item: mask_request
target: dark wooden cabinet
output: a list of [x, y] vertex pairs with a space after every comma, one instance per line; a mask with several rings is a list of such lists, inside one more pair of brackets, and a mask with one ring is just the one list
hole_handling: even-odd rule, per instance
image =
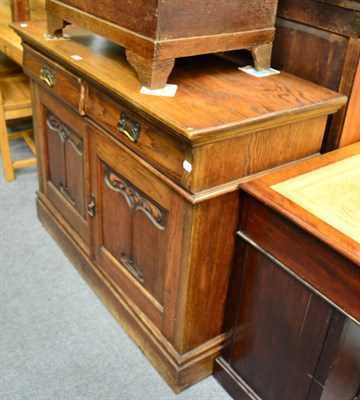
[[[321, 0], [279, 0], [276, 24], [276, 31], [273, 50], [272, 64], [274, 68], [280, 69], [340, 92], [348, 96], [350, 100], [349, 104], [354, 103], [353, 107], [360, 108], [358, 92], [360, 91], [359, 80], [360, 38], [360, 3], [355, 0], [343, 1]], [[334, 115], [328, 126], [323, 148], [323, 152], [354, 143], [360, 140], [360, 125], [359, 118], [345, 107]]]
[[[240, 240], [239, 245], [242, 250], [241, 261], [236, 264], [236, 268], [242, 268], [241, 275], [241, 294], [239, 300], [231, 347], [231, 354], [224, 357], [231, 367], [254, 391], [261, 399], [272, 400], [288, 399], [305, 400], [313, 379], [332, 313], [332, 307], [323, 300], [315, 295], [305, 286], [299, 284], [297, 280], [280, 267], [270, 258], [250, 245], [246, 241]], [[238, 387], [232, 394], [234, 398], [254, 398], [246, 397]]]
[[[353, 199], [358, 200], [358, 187], [354, 181], [357, 175], [360, 145], [356, 144], [341, 151], [333, 152], [242, 185], [240, 228], [238, 235], [238, 251], [231, 281], [226, 322], [229, 339], [217, 364], [215, 376], [235, 399], [285, 400], [289, 399], [306, 400], [354, 400], [360, 393], [360, 258], [358, 242], [345, 234], [346, 221], [355, 228], [358, 222], [349, 193], [353, 190]], [[313, 210], [307, 211], [305, 204], [316, 204], [326, 210], [326, 222]], [[330, 221], [331, 212], [326, 203], [336, 204], [335, 230]], [[322, 202], [315, 199], [320, 189], [328, 199]], [[300, 183], [290, 183], [299, 176], [305, 179]], [[329, 182], [337, 182], [331, 184], [331, 190], [321, 185]], [[280, 184], [289, 184], [285, 192]], [[339, 169], [325, 169], [337, 164]], [[290, 198], [286, 197], [291, 192]]]
[[25, 42], [24, 69], [31, 78], [34, 97], [40, 183], [37, 204], [40, 219], [115, 316], [176, 392], [212, 373], [214, 358], [218, 356], [224, 342], [223, 319], [230, 271], [234, 255], [239, 206], [238, 185], [248, 177], [290, 162], [319, 153], [328, 116], [345, 103], [344, 96], [287, 74], [282, 74], [259, 79], [239, 71], [234, 64], [215, 56], [181, 60], [173, 70], [173, 78], [178, 87], [175, 97], [152, 96], [141, 94], [139, 81], [117, 45], [73, 26], [68, 27], [71, 38], [50, 40], [44, 36], [47, 24], [38, 21], [29, 23], [27, 27], [15, 26]]

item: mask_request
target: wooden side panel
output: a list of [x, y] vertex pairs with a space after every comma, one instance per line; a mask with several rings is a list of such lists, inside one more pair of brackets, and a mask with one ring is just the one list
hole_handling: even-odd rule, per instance
[[198, 0], [197, 2], [180, 0], [164, 1], [150, 1], [108, 0], [100, 2], [72, 0], [66, 0], [61, 2], [66, 4], [144, 36], [157, 40], [165, 40], [183, 37], [210, 35], [269, 28], [274, 27], [277, 0], [269, 0], [257, 2], [247, 0], [240, 3], [229, 0], [218, 1], [214, 0]]
[[341, 34], [345, 36], [357, 38], [360, 33], [360, 28], [359, 21], [360, 11], [351, 10], [351, 7], [338, 7], [337, 5], [311, 0], [280, 0], [278, 7], [278, 16], [321, 28], [325, 30]]
[[[359, 62], [360, 44], [358, 39], [360, 32], [359, 24], [360, 12], [359, 6], [352, 2], [336, 2], [305, 0], [307, 1], [298, 1], [280, 0], [279, 5], [279, 11], [276, 23], [276, 32], [273, 49], [272, 66], [340, 92], [348, 97], [352, 94], [354, 81]], [[323, 146], [322, 151], [330, 151], [339, 147], [342, 135], [350, 138], [348, 144], [353, 143], [359, 135], [356, 120], [352, 118], [351, 127], [345, 127], [351, 133], [346, 133], [344, 129], [344, 123], [347, 111], [347, 106], [340, 109], [332, 118], [328, 126]]]
[[223, 334], [223, 319], [226, 301], [229, 277], [234, 256], [236, 229], [238, 225], [238, 192], [233, 192], [199, 204], [186, 213], [187, 241], [188, 248], [184, 254], [187, 258], [183, 267], [180, 278], [179, 297], [177, 301], [177, 315], [174, 333], [175, 337], [174, 342], [176, 349], [181, 353], [188, 351]]
[[174, 1], [160, 2], [159, 25], [159, 31], [161, 39], [171, 39], [179, 37], [184, 37], [208, 35], [221, 34], [235, 32], [251, 31], [259, 29], [271, 28], [274, 26], [277, 3], [276, 0], [255, 1], [249, 0], [238, 2], [230, 0], [206, 0], [190, 1], [178, 0]]
[[348, 106], [344, 124], [343, 128], [343, 132], [340, 139], [339, 147], [343, 147], [359, 141], [360, 141], [360, 118], [359, 114], [360, 104], [360, 64], [358, 64], [355, 79], [351, 93], [350, 100]]
[[244, 264], [235, 266], [242, 269], [243, 289], [238, 300], [238, 311], [236, 323], [234, 327], [231, 359], [230, 364], [234, 371], [262, 398], [268, 400], [292, 399], [301, 400], [305, 399], [311, 383], [315, 370], [332, 312], [332, 307], [315, 295], [266, 256], [246, 243], [243, 248], [245, 253]]
[[277, 69], [290, 73], [334, 90], [338, 90], [343, 70], [348, 43], [348, 39], [337, 34], [325, 31], [306, 25], [280, 18], [277, 18], [276, 31], [273, 49], [272, 66]]
[[[356, 39], [350, 39], [348, 45], [346, 57], [344, 63], [344, 68], [338, 91], [351, 98], [353, 93], [355, 95], [355, 106], [356, 104], [356, 93], [354, 90], [356, 72], [359, 68], [360, 56], [360, 40]], [[347, 137], [348, 133], [344, 129], [344, 123], [347, 116], [348, 105], [344, 106], [333, 116], [331, 125], [329, 130], [324, 148], [325, 151], [330, 151], [339, 147], [339, 143], [343, 134]], [[359, 116], [355, 116], [356, 121], [348, 121], [352, 125], [349, 132], [358, 125]], [[355, 138], [360, 133], [355, 131]], [[351, 118], [351, 113], [348, 117]]]
[[193, 170], [191, 174], [184, 175], [182, 184], [194, 193], [198, 191], [210, 188], [218, 184], [222, 184], [296, 160], [319, 153], [323, 139], [327, 117], [326, 116], [284, 125], [269, 129], [264, 129], [250, 134], [240, 135], [236, 138], [201, 146], [194, 149], [194, 159]]
[[88, 0], [84, 1], [80, 0], [63, 0], [61, 2], [110, 22], [148, 37], [156, 38], [157, 20], [157, 14], [158, 0], [142, 0], [138, 1], [124, 0], [117, 0], [95, 1]]

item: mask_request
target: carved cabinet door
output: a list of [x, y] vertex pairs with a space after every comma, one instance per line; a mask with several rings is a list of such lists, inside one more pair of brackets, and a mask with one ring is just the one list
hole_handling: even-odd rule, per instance
[[69, 108], [45, 90], [38, 87], [34, 89], [37, 98], [36, 105], [38, 109], [36, 120], [37, 130], [37, 138], [41, 151], [39, 155], [40, 161], [40, 196], [43, 195], [42, 200], [50, 203], [58, 213], [59, 218], [64, 218], [70, 233], [78, 243], [87, 249], [89, 240], [88, 239], [86, 180], [87, 146], [86, 128], [83, 118]]
[[165, 314], [171, 313], [174, 306], [174, 298], [177, 285], [170, 282], [175, 282], [181, 260], [181, 253], [183, 232], [182, 227], [183, 199], [146, 167], [145, 163], [128, 149], [106, 134], [90, 128], [91, 194], [93, 201], [93, 233], [95, 260], [107, 278], [116, 288], [130, 308], [139, 309], [156, 326], [161, 330]]

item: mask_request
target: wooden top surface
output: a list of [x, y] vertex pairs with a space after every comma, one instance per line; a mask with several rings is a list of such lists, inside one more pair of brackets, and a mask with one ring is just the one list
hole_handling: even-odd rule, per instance
[[[23, 49], [21, 43], [21, 39], [14, 31], [9, 25], [11, 24], [11, 13], [10, 0], [0, 0], [0, 51], [5, 52], [11, 59], [21, 65], [22, 59]], [[29, 0], [30, 4], [30, 9], [31, 19], [36, 20], [42, 19], [46, 18], [45, 5], [45, 0]]]
[[[266, 128], [321, 115], [326, 115], [334, 112], [346, 102], [345, 97], [325, 88], [284, 73], [262, 78], [256, 78], [238, 70], [236, 65], [213, 55], [192, 57], [176, 60], [175, 67], [169, 79], [169, 84], [179, 85], [175, 97], [162, 97], [140, 94], [140, 85], [136, 75], [127, 62], [122, 48], [103, 38], [73, 26], [66, 27], [64, 33], [70, 36], [69, 40], [46, 40], [44, 36], [46, 32], [46, 22], [34, 21], [26, 28], [22, 28], [17, 24], [13, 26], [23, 39], [54, 59], [63, 63], [69, 68], [90, 80], [94, 81], [133, 104], [137, 108], [153, 116], [186, 138], [195, 141], [208, 140], [209, 136], [221, 134], [221, 138]], [[74, 55], [80, 56], [83, 60], [77, 61], [70, 57]]]
[[360, 266], [360, 142], [311, 159], [293, 166], [242, 184], [241, 188], [290, 219], [303, 228]]

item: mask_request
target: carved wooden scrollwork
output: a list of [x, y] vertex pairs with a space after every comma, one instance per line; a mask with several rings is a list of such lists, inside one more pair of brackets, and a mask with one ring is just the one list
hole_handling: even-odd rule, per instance
[[62, 142], [64, 143], [68, 140], [80, 157], [83, 153], [83, 142], [81, 138], [74, 132], [65, 125], [55, 116], [49, 112], [47, 114], [46, 123], [50, 130], [58, 134]]
[[158, 205], [152, 200], [148, 198], [137, 189], [131, 185], [128, 181], [119, 175], [107, 168], [105, 171], [105, 181], [108, 187], [113, 190], [117, 191], [122, 194], [125, 198], [130, 208], [134, 210], [140, 210], [144, 212], [158, 229], [162, 230], [165, 229], [167, 212]]

